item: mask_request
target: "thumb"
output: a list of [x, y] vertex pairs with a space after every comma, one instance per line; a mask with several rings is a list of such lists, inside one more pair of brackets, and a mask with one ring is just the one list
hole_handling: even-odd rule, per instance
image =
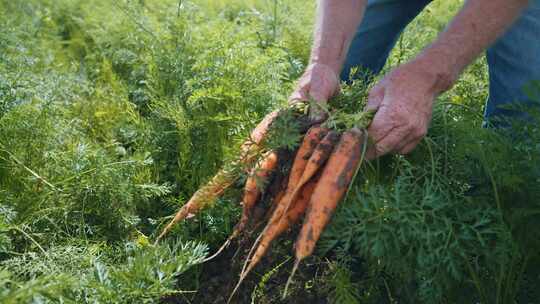
[[308, 88], [304, 87], [303, 87], [296, 89], [290, 96], [288, 100], [289, 104], [293, 104], [295, 103], [304, 101], [304, 102], [309, 100], [309, 97], [307, 92]]
[[311, 75], [309, 87], [309, 94], [311, 98], [318, 102], [325, 102], [336, 93], [337, 89], [339, 85], [339, 81], [336, 75], [331, 72], [324, 71], [317, 74]]
[[380, 85], [377, 85], [371, 89], [368, 96], [368, 101], [366, 105], [365, 110], [377, 110], [380, 106], [384, 99], [385, 93], [384, 86]]
[[310, 107], [310, 112], [309, 116], [312, 121], [321, 121], [325, 120], [326, 116], [327, 102], [332, 93], [326, 91], [320, 86], [312, 86], [308, 93], [310, 98], [317, 104]]
[[309, 97], [316, 101], [317, 103], [326, 104], [327, 101], [331, 95], [331, 93], [320, 89], [320, 87], [313, 87], [313, 85], [309, 91]]
[[327, 115], [326, 111], [327, 107], [327, 102], [325, 101], [316, 101], [316, 105], [314, 105], [310, 106], [309, 111], [309, 116], [311, 121], [316, 122], [320, 122], [325, 120]]

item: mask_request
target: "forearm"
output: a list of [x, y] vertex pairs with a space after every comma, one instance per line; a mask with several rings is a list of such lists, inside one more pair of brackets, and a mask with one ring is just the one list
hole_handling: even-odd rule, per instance
[[434, 90], [439, 93], [448, 89], [455, 81], [463, 70], [468, 65], [508, 29], [527, 4], [528, 0], [468, 0], [458, 14], [451, 22], [445, 31], [441, 33], [435, 42], [427, 48], [414, 60], [418, 63], [424, 65], [434, 72], [435, 79]]
[[367, 0], [318, 0], [317, 19], [314, 35], [314, 42], [310, 59], [310, 63], [321, 63], [330, 66], [335, 73], [339, 74], [342, 66], [347, 54], [350, 44], [365, 10]]

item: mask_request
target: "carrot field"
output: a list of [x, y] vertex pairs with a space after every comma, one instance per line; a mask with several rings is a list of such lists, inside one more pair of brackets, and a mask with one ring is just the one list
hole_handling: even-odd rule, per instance
[[[288, 97], [309, 60], [316, 1], [298, 0], [0, 0], [0, 303], [226, 303], [238, 281], [249, 250], [262, 229], [266, 209], [254, 209], [253, 221], [216, 257], [205, 262], [230, 237], [242, 215], [243, 184], [251, 177], [242, 170], [227, 189], [204, 209], [178, 223], [156, 244], [155, 239], [175, 214], [203, 184], [236, 160], [250, 131], [271, 111], [286, 108]], [[293, 246], [302, 228], [298, 223], [279, 236], [244, 281], [229, 303], [498, 303], [540, 303], [540, 112], [530, 108], [530, 121], [510, 120], [505, 128], [483, 128], [483, 111], [488, 92], [488, 75], [484, 56], [470, 65], [453, 88], [437, 98], [428, 134], [410, 155], [388, 155], [372, 161], [363, 161], [345, 196], [316, 245], [314, 253], [303, 260], [285, 293], [285, 286], [295, 262]], [[385, 67], [386, 71], [408, 60], [432, 41], [462, 4], [462, 0], [435, 1], [403, 32]], [[302, 140], [300, 123], [290, 116], [273, 129], [270, 144], [280, 148], [276, 179], [289, 169]], [[362, 112], [370, 84], [357, 81], [345, 86], [333, 104], [351, 113]], [[256, 198], [268, 209], [280, 188], [270, 180], [266, 191]], [[522, 89], [540, 103], [540, 80]]]

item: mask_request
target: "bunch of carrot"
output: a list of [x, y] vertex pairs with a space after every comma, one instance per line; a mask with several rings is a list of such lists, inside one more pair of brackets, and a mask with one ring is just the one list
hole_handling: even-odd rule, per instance
[[[239, 281], [232, 293], [231, 298], [247, 275], [261, 260], [274, 240], [300, 220], [304, 216], [303, 223], [294, 247], [296, 260], [289, 280], [285, 289], [285, 293], [292, 277], [301, 261], [312, 254], [319, 238], [337, 206], [344, 197], [361, 164], [367, 141], [367, 134], [365, 130], [371, 119], [373, 112], [364, 112], [356, 116], [356, 123], [342, 132], [331, 128], [331, 123], [315, 124], [308, 129], [295, 155], [285, 187], [274, 198], [272, 211], [266, 226], [255, 241], [242, 268]], [[278, 154], [274, 151], [268, 151], [255, 163], [246, 181], [242, 202], [243, 206], [242, 216], [232, 234], [215, 256], [245, 229], [253, 209], [259, 200], [262, 191], [258, 185], [268, 180], [279, 164]], [[195, 193], [191, 200], [183, 207], [160, 235], [158, 239], [162, 238], [176, 222], [183, 219], [190, 213], [194, 213], [203, 208], [208, 199], [214, 199], [233, 183], [235, 177], [223, 170], [215, 176], [213, 180]], [[263, 141], [277, 113], [267, 117], [253, 132], [251, 137], [256, 146]], [[243, 153], [252, 154], [253, 146], [243, 145]]]

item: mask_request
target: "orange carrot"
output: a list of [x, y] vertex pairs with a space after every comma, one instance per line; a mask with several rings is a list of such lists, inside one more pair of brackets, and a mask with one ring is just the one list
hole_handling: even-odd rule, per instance
[[156, 243], [168, 233], [176, 223], [196, 213], [203, 208], [211, 201], [216, 199], [233, 183], [235, 179], [230, 171], [225, 170], [221, 170], [204, 186], [195, 192], [188, 202], [176, 213], [174, 217], [162, 231], [156, 240]]
[[244, 189], [243, 206], [243, 212], [241, 218], [233, 235], [236, 235], [243, 230], [248, 221], [249, 217], [254, 206], [261, 194], [261, 184], [266, 182], [271, 174], [276, 168], [278, 164], [278, 157], [276, 152], [272, 151], [268, 153], [252, 171], [252, 174], [248, 178]]
[[[282, 199], [280, 199], [272, 213], [269, 223], [276, 225], [286, 212], [297, 193], [301, 186], [299, 186], [305, 169], [309, 166], [310, 178], [315, 172], [314, 167], [324, 159], [325, 161], [331, 150], [327, 148], [331, 140], [336, 141], [338, 135], [334, 132], [329, 132], [318, 125], [312, 127], [306, 134], [300, 147], [297, 152], [291, 168], [287, 189]], [[260, 239], [267, 229], [264, 230], [254, 243], [248, 254], [248, 258], [242, 269], [242, 273], [246, 269], [247, 263], [252, 252], [257, 245]], [[324, 151], [328, 151], [326, 154]]]
[[257, 145], [261, 143], [265, 138], [271, 125], [276, 119], [279, 115], [280, 114], [280, 110], [276, 110], [266, 115], [263, 119], [250, 134], [250, 141], [248, 141], [242, 146], [249, 146], [250, 142]]
[[[328, 131], [319, 125], [315, 125], [308, 130], [297, 152], [290, 171], [286, 191], [275, 197], [274, 202], [277, 202], [275, 209], [272, 212], [272, 218], [280, 219], [290, 203], [290, 199], [292, 192], [290, 189], [294, 189], [300, 180], [305, 169], [315, 152], [317, 147], [320, 147], [321, 139], [325, 139]], [[288, 202], [285, 206], [282, 202]], [[282, 201], [282, 196], [284, 200]]]
[[[304, 213], [318, 180], [318, 176], [311, 180], [303, 187], [301, 192], [296, 199], [291, 205], [291, 207], [284, 216], [284, 219], [281, 219], [281, 215], [277, 216], [276, 211], [261, 234], [248, 254], [249, 265], [246, 267], [244, 266], [239, 280], [229, 299], [231, 299], [247, 275], [260, 261], [268, 249], [274, 239], [275, 239], [297, 222]], [[258, 243], [256, 251], [250, 259], [250, 257], [253, 250]]]
[[[298, 167], [304, 166], [304, 170], [298, 180], [299, 173], [296, 173], [296, 181], [289, 177], [289, 181], [286, 193], [275, 209], [267, 226], [255, 241], [251, 249], [248, 254], [248, 259], [254, 249], [267, 232], [267, 228], [273, 226], [281, 226], [284, 217], [291, 206], [292, 202], [294, 202], [299, 192], [306, 183], [310, 180], [329, 157], [336, 142], [339, 138], [339, 134], [334, 131], [325, 132], [326, 134], [322, 140], [316, 145], [307, 162], [303, 161], [299, 161]], [[247, 260], [243, 267], [241, 277], [242, 277], [247, 266]], [[306, 150], [313, 145], [307, 145], [301, 144]], [[303, 151], [296, 154], [305, 155], [309, 155]], [[304, 159], [298, 157], [294, 159], [298, 160]], [[295, 162], [292, 169], [295, 169]]]
[[281, 214], [285, 214], [288, 211], [292, 203], [296, 198], [299, 192], [302, 188], [317, 172], [324, 164], [330, 156], [333, 150], [336, 143], [339, 139], [339, 134], [335, 131], [329, 131], [321, 141], [317, 145], [315, 149], [309, 159], [300, 178], [298, 179], [296, 183], [289, 183], [289, 185], [293, 187], [289, 190], [291, 192], [289, 196], [286, 196], [287, 200], [284, 204], [284, 209]]
[[327, 147], [327, 142], [329, 137], [336, 137], [333, 135], [329, 135], [328, 131], [319, 125], [315, 125], [306, 134], [300, 147], [297, 152], [291, 168], [287, 187], [285, 195], [283, 197], [283, 201], [280, 200], [274, 211], [272, 216], [275, 218], [280, 219], [289, 207], [296, 194], [294, 190], [301, 188], [300, 183], [305, 184], [302, 180], [303, 175], [306, 168], [310, 167], [309, 171], [313, 172], [314, 163], [321, 159], [321, 147]]
[[211, 256], [205, 259], [204, 262], [211, 260], [220, 254], [230, 243], [234, 239], [243, 231], [248, 222], [249, 218], [254, 207], [261, 194], [260, 183], [266, 182], [271, 174], [277, 166], [278, 162], [278, 156], [276, 152], [272, 151], [267, 153], [253, 169], [250, 175], [247, 179], [244, 189], [244, 194], [242, 203], [243, 207], [241, 219], [234, 229], [232, 233], [221, 247]]
[[294, 224], [306, 210], [308, 203], [318, 180], [314, 179], [305, 185], [300, 193], [292, 203], [291, 208], [285, 213], [283, 221], [281, 218], [275, 217], [268, 222], [268, 229], [264, 232], [260, 242], [256, 251], [251, 259], [249, 266], [246, 270], [246, 274], [258, 263], [268, 248], [271, 242]]
[[272, 202], [270, 207], [267, 211], [267, 216], [266, 214], [265, 218], [270, 218], [271, 215], [279, 203], [286, 193], [287, 186], [287, 182], [288, 182], [286, 177], [284, 177], [281, 182], [281, 184], [279, 190], [275, 196], [273, 197]]
[[[326, 135], [327, 130], [318, 125], [314, 125], [307, 131], [294, 159], [288, 179], [288, 184], [291, 189], [296, 185], [302, 175], [302, 173], [315, 149], [321, 140]], [[217, 256], [233, 239], [237, 237], [246, 224], [249, 216], [246, 212], [248, 209], [244, 208], [242, 218], [237, 226], [231, 235], [224, 244], [220, 247], [216, 253], [204, 260], [206, 261], [210, 260]], [[284, 209], [279, 203], [286, 193], [286, 191], [280, 191], [274, 199], [276, 207], [271, 213], [281, 216]], [[250, 180], [248, 179], [246, 183], [246, 189], [251, 188], [256, 185], [255, 180]], [[246, 192], [245, 197], [248, 195]]]
[[302, 143], [297, 152], [290, 171], [288, 184], [291, 189], [298, 183], [310, 158], [323, 137], [327, 134], [327, 130], [319, 125], [315, 125], [309, 129], [304, 138]]
[[295, 254], [296, 260], [291, 274], [285, 288], [285, 294], [293, 276], [299, 264], [303, 259], [312, 254], [316, 244], [324, 228], [330, 220], [332, 215], [338, 204], [344, 196], [355, 173], [360, 163], [364, 141], [364, 136], [363, 132], [356, 128], [352, 128], [344, 133], [324, 169], [311, 197], [302, 228], [295, 244]]
[[[234, 183], [238, 176], [234, 169], [222, 169], [205, 185], [198, 189], [184, 206], [177, 212], [173, 218], [162, 231], [155, 241], [156, 244], [168, 233], [177, 222], [184, 220], [188, 216], [196, 213], [214, 201], [229, 187]], [[265, 138], [273, 121], [279, 116], [280, 111], [276, 110], [265, 117], [250, 134], [250, 139], [242, 144], [240, 156], [234, 163], [232, 168], [241, 164], [249, 167], [255, 161], [256, 157], [260, 151], [260, 145]]]

